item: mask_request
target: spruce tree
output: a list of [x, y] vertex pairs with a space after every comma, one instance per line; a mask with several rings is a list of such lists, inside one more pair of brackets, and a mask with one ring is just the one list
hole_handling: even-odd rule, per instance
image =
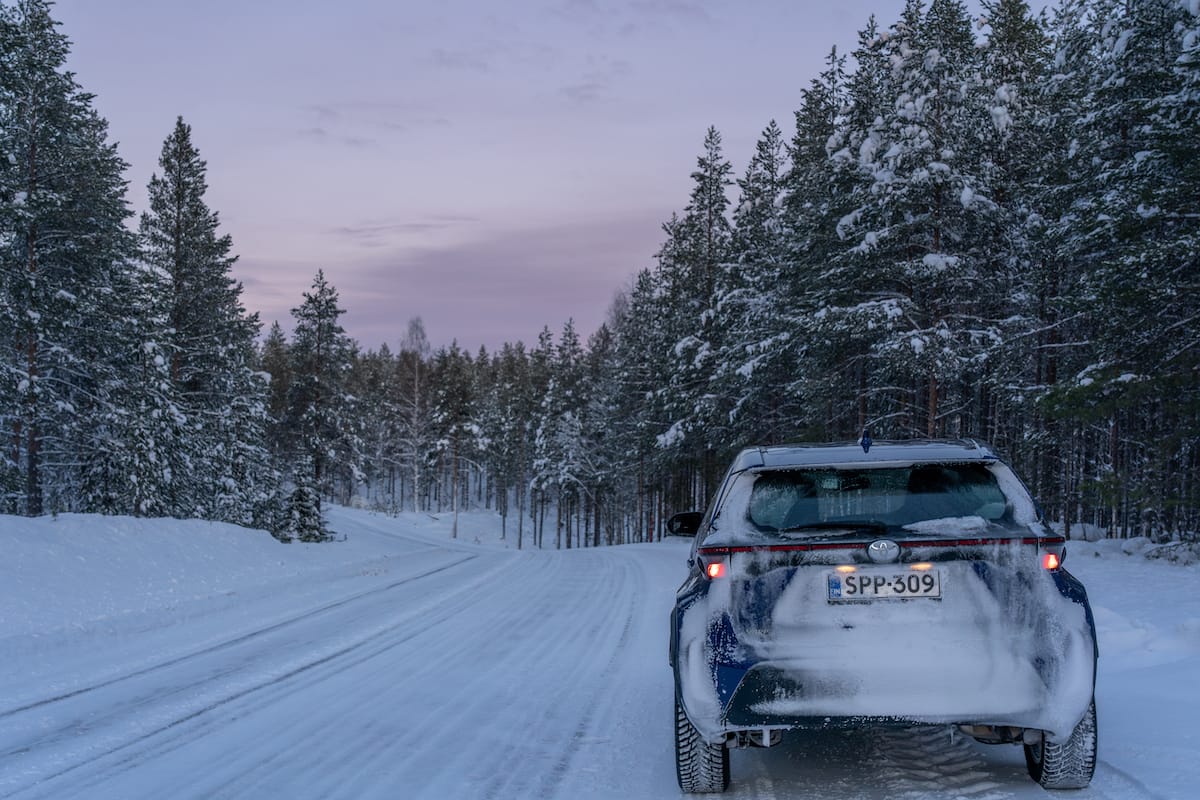
[[505, 343], [493, 360], [494, 379], [484, 394], [483, 408], [479, 416], [491, 468], [498, 482], [497, 507], [502, 519], [502, 538], [507, 538], [510, 510], [510, 495], [517, 505], [517, 548], [524, 545], [524, 512], [526, 508], [528, 475], [531, 461], [528, 430], [536, 402], [532, 394], [528, 358], [523, 343]]
[[385, 342], [378, 351], [369, 351], [353, 359], [348, 380], [348, 390], [356, 399], [359, 410], [358, 421], [363, 446], [361, 463], [364, 497], [375, 508], [391, 511], [396, 510], [395, 487], [397, 409], [394, 398], [396, 391], [396, 362]]
[[315, 469], [310, 455], [305, 454], [299, 457], [291, 474], [292, 489], [288, 496], [286, 516], [280, 530], [276, 532], [276, 537], [286, 542], [295, 539], [307, 543], [319, 543], [332, 539], [332, 532], [328, 527], [321, 507], [320, 493], [314, 481]]
[[613, 415], [617, 406], [616, 396], [623, 390], [618, 381], [616, 339], [608, 324], [604, 322], [588, 340], [584, 355], [584, 403], [581, 409], [582, 437], [588, 460], [588, 472], [586, 494], [592, 513], [592, 546], [600, 546], [602, 536], [605, 544], [616, 544], [621, 498], [618, 492], [623, 481], [627, 486], [630, 478], [626, 468], [628, 453], [614, 451], [614, 439], [612, 435]]
[[[834, 427], [826, 430], [825, 410], [847, 402], [846, 394], [857, 393], [861, 404], [867, 349], [843, 333], [831, 337], [824, 328], [835, 317], [827, 316], [832, 265], [837, 265], [842, 248], [835, 222], [849, 212], [854, 180], [847, 180], [833, 154], [843, 149], [850, 106], [843, 58], [832, 50], [822, 73], [801, 93], [801, 107], [795, 114], [795, 133], [790, 147], [791, 165], [784, 179], [785, 236], [788, 252], [786, 268], [779, 277], [776, 308], [767, 347], [759, 349], [779, 361], [779, 367], [767, 373], [791, 376], [766, 393], [776, 421], [769, 435], [772, 440], [823, 438], [845, 434]], [[869, 66], [877, 32], [870, 28], [860, 34], [866, 44], [857, 54], [864, 67]], [[860, 404], [860, 417], [866, 413]]]
[[556, 546], [562, 546], [562, 535], [567, 524], [566, 546], [571, 547], [569, 519], [581, 497], [581, 491], [592, 476], [591, 460], [585, 444], [582, 414], [585, 402], [581, 394], [583, 377], [583, 350], [571, 320], [565, 324], [551, 363], [550, 378], [538, 410], [534, 449], [533, 480], [537, 489], [554, 497], [557, 509]]
[[1073, 363], [1048, 400], [1050, 412], [1073, 420], [1097, 452], [1085, 467], [1071, 470], [1064, 480], [1063, 496], [1085, 487], [1105, 509], [1109, 527], [1133, 525], [1153, 535], [1177, 527], [1179, 518], [1171, 511], [1190, 490], [1177, 476], [1191, 461], [1197, 406], [1194, 323], [1200, 310], [1195, 298], [1197, 222], [1195, 195], [1196, 125], [1185, 101], [1195, 48], [1192, 10], [1171, 0], [1139, 0], [1128, 4], [1097, 0], [1079, 24], [1092, 48], [1093, 67], [1087, 75], [1086, 111], [1073, 126], [1073, 146], [1077, 169], [1069, 188], [1071, 200], [1060, 226], [1065, 257], [1079, 282], [1068, 309], [1084, 321]]
[[291, 380], [289, 347], [287, 339], [279, 322], [274, 321], [261, 348], [259, 359], [262, 371], [270, 376], [270, 386], [267, 409], [270, 421], [268, 427], [268, 439], [270, 451], [277, 456], [283, 452], [286, 436], [282, 427], [287, 413], [287, 403]]
[[0, 360], [0, 415], [9, 445], [0, 459], [0, 479], [4, 510], [32, 515], [61, 510], [90, 510], [80, 467], [105, 457], [112, 438], [106, 432], [115, 410], [109, 390], [120, 380], [122, 347], [111, 319], [122, 308], [116, 294], [133, 247], [123, 223], [127, 217], [122, 173], [126, 166], [107, 139], [106, 124], [91, 107], [92, 100], [64, 67], [70, 47], [44, 0], [21, 0], [12, 6], [0, 6], [0, 338], [7, 344]]
[[788, 371], [785, 325], [779, 319], [788, 305], [782, 294], [788, 269], [787, 245], [783, 203], [784, 183], [787, 164], [782, 132], [773, 120], [763, 132], [744, 175], [738, 182], [741, 194], [733, 215], [732, 255], [719, 274], [715, 312], [717, 327], [725, 333], [715, 364], [714, 392], [727, 400], [718, 411], [727, 415], [730, 429], [722, 443], [727, 447], [737, 447], [740, 442], [769, 438], [780, 428], [779, 405], [769, 386]]
[[[295, 487], [314, 492], [318, 512], [322, 496], [333, 496], [338, 476], [347, 481], [346, 474], [356, 475], [360, 447], [354, 417], [354, 401], [346, 389], [347, 375], [354, 352], [354, 345], [341, 326], [338, 318], [345, 312], [338, 305], [338, 293], [319, 270], [301, 305], [291, 310], [296, 322], [290, 349], [292, 378], [289, 391], [286, 427], [290, 436], [286, 452], [297, 463], [306, 465], [304, 479], [294, 478]], [[326, 538], [313, 533], [310, 537]]]
[[149, 211], [142, 215], [139, 230], [144, 262], [168, 278], [167, 317], [171, 332], [169, 372], [187, 420], [187, 434], [179, 443], [181, 475], [173, 513], [251, 524], [273, 492], [266, 440], [268, 386], [255, 371], [255, 339], [260, 328], [257, 314], [247, 314], [241, 303], [242, 286], [230, 274], [235, 261], [230, 236], [218, 234], [219, 216], [205, 203], [207, 167], [192, 142], [191, 127], [179, 118], [163, 146], [159, 161], [160, 172], [152, 176], [148, 187]]
[[432, 408], [430, 372], [430, 347], [422, 321], [419, 317], [410, 319], [405, 337], [401, 340], [398, 358], [396, 394], [398, 451], [400, 459], [405, 463], [411, 482], [411, 510], [430, 510], [429, 478], [436, 449], [432, 420]]
[[[965, 395], [965, 371], [979, 364], [979, 348], [991, 334], [987, 321], [995, 318], [994, 309], [981, 306], [978, 285], [993, 283], [992, 243], [999, 239], [999, 227], [986, 164], [981, 155], [978, 132], [990, 123], [979, 77], [979, 61], [965, 8], [956, 0], [934, 0], [926, 14], [915, 0], [907, 5], [888, 42], [894, 103], [861, 141], [857, 155], [862, 203], [842, 221], [842, 232], [856, 241], [846, 255], [849, 269], [858, 270], [859, 295], [851, 310], [883, 313], [874, 321], [884, 333], [872, 348], [883, 370], [879, 382], [909, 389], [893, 398], [900, 403], [900, 414], [887, 413], [903, 431], [928, 435], [968, 432], [972, 417], [962, 412], [971, 402]], [[943, 412], [948, 405], [955, 409], [953, 416]]]
[[[727, 414], [712, 382], [717, 357], [725, 339], [716, 312], [718, 279], [723, 268], [730, 260], [732, 236], [727, 189], [732, 183], [732, 164], [724, 157], [721, 135], [711, 126], [706, 133], [702, 153], [697, 159], [690, 200], [681, 219], [674, 219], [663, 227], [668, 238], [659, 252], [657, 269], [667, 312], [664, 329], [669, 341], [669, 384], [664, 388], [663, 401], [670, 424], [660, 430], [659, 444], [667, 457], [682, 462], [702, 460], [702, 496], [715, 480], [715, 453], [700, 444], [701, 432], [724, 426]], [[706, 503], [705, 497], [685, 499], [680, 495], [679, 504]]]
[[[913, 47], [899, 44], [920, 24], [921, 6], [908, 3], [903, 21], [884, 33], [873, 16], [859, 33], [857, 47], [852, 55], [858, 69], [847, 79], [841, 118], [833, 120], [833, 131], [824, 142], [829, 164], [821, 163], [822, 135], [831, 125], [821, 91], [808, 95], [797, 117], [797, 131], [793, 149], [796, 168], [789, 182], [788, 207], [793, 210], [793, 248], [799, 269], [796, 279], [806, 287], [798, 306], [801, 315], [796, 326], [801, 379], [792, 394], [809, 410], [809, 435], [822, 440], [854, 436], [872, 419], [887, 418], [894, 412], [882, 388], [889, 386], [878, 349], [901, 323], [903, 299], [887, 257], [876, 258], [863, 254], [880, 243], [879, 224], [867, 221], [876, 198], [876, 178], [888, 178], [887, 171], [875, 171], [874, 162], [890, 135], [897, 95], [899, 56]], [[815, 259], [809, 260], [810, 246], [816, 246]], [[811, 419], [813, 410], [823, 419]]]
[[165, 312], [169, 293], [164, 276], [151, 267], [137, 266], [128, 272], [118, 294], [127, 311], [111, 315], [109, 323], [122, 339], [121, 368], [106, 385], [114, 407], [94, 433], [106, 439], [84, 463], [84, 492], [89, 507], [102, 512], [146, 516], [167, 516], [175, 511], [183, 480], [189, 473], [185, 443], [187, 420], [169, 373], [172, 339]]
[[[1041, 341], [1055, 328], [1056, 307], [1052, 298], [1059, 276], [1047, 228], [1050, 217], [1045, 188], [1059, 168], [1061, 136], [1055, 133], [1054, 115], [1068, 110], [1051, 102], [1048, 85], [1053, 73], [1053, 45], [1044, 21], [1033, 16], [1026, 0], [995, 0], [983, 3], [988, 34], [982, 50], [984, 87], [992, 124], [980, 131], [984, 160], [990, 163], [990, 182], [1003, 234], [993, 253], [999, 305], [994, 329], [999, 333], [990, 355], [991, 371], [976, 389], [982, 396], [979, 412], [986, 415], [976, 432], [1016, 459], [1038, 459], [1041, 452], [1053, 450], [1046, 428], [1031, 401], [1042, 392], [1048, 350]], [[1023, 473], [1033, 483], [1044, 470], [1030, 470]]]
[[437, 447], [442, 458], [444, 474], [449, 478], [445, 497], [455, 514], [451, 537], [457, 537], [457, 513], [465, 504], [464, 499], [467, 493], [466, 483], [463, 479], [467, 464], [475, 453], [479, 429], [475, 419], [477, 411], [471, 358], [469, 354], [460, 349], [455, 340], [449, 348], [443, 348], [434, 355], [432, 366], [433, 392], [431, 420], [438, 437]]

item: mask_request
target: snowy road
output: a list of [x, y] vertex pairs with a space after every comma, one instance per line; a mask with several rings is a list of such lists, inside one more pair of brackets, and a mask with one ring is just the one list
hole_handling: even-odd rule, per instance
[[[0, 676], [12, 689], [0, 694], [0, 798], [564, 798], [677, 798], [671, 742], [671, 675], [666, 663], [666, 621], [687, 543], [561, 552], [522, 552], [459, 540], [386, 517], [340, 511], [335, 525], [373, 554], [345, 570], [307, 574], [264, 593], [232, 592], [245, 600], [200, 603], [200, 609], [133, 615], [141, 623], [53, 636], [16, 635], [3, 640], [19, 657]], [[1047, 796], [1026, 777], [1018, 747], [982, 747], [940, 729], [793, 736], [777, 749], [734, 752], [732, 798], [1030, 798]], [[1119, 636], [1134, 637], [1161, 657], [1118, 660], [1114, 674], [1101, 677], [1101, 765], [1092, 787], [1069, 798], [1180, 798], [1194, 796], [1198, 767], [1189, 763], [1147, 780], [1147, 733], [1134, 731], [1138, 706], [1159, 696], [1128, 675], [1155, 669], [1161, 681], [1194, 673], [1195, 655], [1170, 650], [1181, 641], [1122, 615], [1101, 611]], [[1188, 717], [1200, 705], [1188, 688], [1187, 709], [1156, 709], [1173, 728], [1161, 745], [1195, 753]], [[1138, 569], [1169, 570], [1195, 581], [1195, 570], [1142, 563]], [[1118, 724], [1106, 725], [1106, 702]]]

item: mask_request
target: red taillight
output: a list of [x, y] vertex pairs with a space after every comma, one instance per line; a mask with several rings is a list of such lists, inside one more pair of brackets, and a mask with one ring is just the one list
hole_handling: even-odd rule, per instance
[[1043, 553], [1042, 560], [1042, 565], [1045, 570], [1056, 570], [1060, 567], [1061, 559], [1057, 553], [1051, 552]]
[[729, 553], [725, 548], [711, 548], [706, 551], [701, 549], [700, 560], [703, 575], [710, 580], [720, 579], [728, 575]]

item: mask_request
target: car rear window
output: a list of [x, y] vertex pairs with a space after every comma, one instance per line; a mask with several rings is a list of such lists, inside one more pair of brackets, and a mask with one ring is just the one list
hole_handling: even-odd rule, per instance
[[892, 468], [767, 470], [752, 475], [753, 482], [747, 501], [746, 517], [755, 529], [766, 532], [796, 530], [828, 524], [866, 522], [898, 527], [922, 521], [975, 516], [990, 521], [1000, 521], [1010, 514], [1009, 504], [993, 472], [983, 463], [961, 464], [923, 464]]

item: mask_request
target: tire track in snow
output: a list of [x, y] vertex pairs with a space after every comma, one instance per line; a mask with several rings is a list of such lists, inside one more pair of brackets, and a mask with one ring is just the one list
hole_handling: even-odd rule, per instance
[[[500, 565], [453, 593], [453, 598], [437, 598], [432, 604], [438, 606], [432, 610], [427, 607], [407, 616], [405, 621], [354, 647], [353, 657], [339, 660], [323, 659], [311, 672], [306, 668], [259, 687], [260, 691], [229, 712], [231, 717], [211, 716], [203, 725], [183, 733], [174, 740], [158, 745], [158, 750], [145, 756], [160, 756], [195, 743], [209, 733], [219, 732], [232, 721], [280, 706], [297, 695], [303, 695], [334, 677], [373, 661], [419, 636], [431, 627], [435, 627], [456, 617], [482, 601], [471, 593], [506, 568]], [[261, 783], [272, 774], [263, 770], [264, 765], [283, 760], [278, 746], [265, 756], [255, 749], [248, 765], [216, 786], [197, 793], [195, 797], [214, 798], [223, 796], [242, 797], [247, 795], [241, 782], [252, 774]], [[327, 764], [330, 768], [321, 771], [340, 778], [352, 770], [355, 751], [324, 748], [315, 752], [315, 765]], [[357, 708], [366, 708], [375, 704], [375, 695], [369, 692], [355, 707], [341, 707], [326, 715], [328, 724]], [[312, 736], [304, 736], [284, 749], [319, 745]], [[215, 710], [230, 703], [243, 700], [245, 693], [204, 711]], [[361, 736], [353, 741], [356, 749], [371, 736]], [[369, 734], [372, 728], [369, 724], [360, 733]], [[419, 624], [412, 630], [414, 618], [419, 618]], [[327, 797], [328, 793], [321, 791], [318, 796]]]
[[[625, 618], [616, 643], [611, 646], [608, 660], [598, 675], [590, 676], [583, 685], [590, 687], [590, 698], [585, 701], [582, 715], [564, 752], [539, 784], [537, 796], [547, 798], [554, 796], [566, 777], [573, 761], [592, 731], [593, 722], [602, 699], [611, 692], [614, 676], [630, 641], [634, 625], [634, 607], [626, 606], [622, 615], [612, 615], [613, 622], [620, 622], [621, 616]], [[631, 563], [623, 559], [620, 562], [622, 581], [618, 588], [623, 590], [630, 583]], [[616, 591], [615, 597], [628, 599], [634, 595], [627, 591]], [[485, 795], [490, 799], [502, 796], [497, 791]], [[644, 584], [644, 573], [639, 573], [639, 586]]]
[[[422, 631], [421, 647], [438, 654], [434, 664], [421, 665], [411, 676], [413, 685], [425, 687], [432, 701], [411, 703], [411, 715], [404, 719], [404, 730], [381, 749], [348, 753], [364, 771], [373, 772], [381, 765], [400, 782], [413, 773], [424, 773], [419, 787], [404, 792], [405, 796], [454, 796], [465, 782], [473, 787], [467, 796], [474, 796], [477, 786], [508, 770], [504, 750], [515, 733], [495, 730], [497, 713], [511, 724], [527, 702], [525, 676], [529, 664], [545, 663], [547, 653], [555, 646], [552, 638], [538, 635], [547, 585], [566, 585], [571, 582], [562, 557], [554, 553], [522, 560], [494, 586], [480, 606], [480, 614], [450, 631]], [[495, 749], [485, 754], [473, 749], [470, 755], [462, 754], [463, 744], [481, 738], [495, 741]], [[341, 791], [330, 785], [330, 797], [358, 797], [358, 791]], [[440, 786], [443, 781], [449, 785], [431, 791], [430, 785]], [[522, 725], [514, 722], [513, 726], [522, 735]]]
[[[192, 669], [214, 655], [228, 656], [223, 651], [256, 644], [272, 635], [317, 620], [331, 612], [344, 610], [356, 602], [389, 593], [423, 579], [438, 575], [470, 561], [476, 557], [464, 557], [377, 588], [365, 591], [227, 641], [151, 667], [12, 712], [13, 717], [20, 711], [35, 712], [65, 701], [83, 699], [102, 704], [102, 710], [84, 708], [72, 714], [68, 708], [66, 721], [55, 718], [40, 721], [36, 739], [7, 746], [0, 758], [9, 759], [47, 748], [111, 727], [144, 711], [150, 712], [175, 699], [187, 708], [195, 708], [194, 695], [203, 694], [204, 687], [215, 686], [244, 672], [247, 666], [243, 660], [222, 660], [210, 670], [186, 680], [169, 681], [171, 670]], [[131, 699], [127, 695], [119, 702], [105, 703], [84, 696], [137, 679], [165, 673], [167, 682]], [[109, 744], [114, 746], [124, 739], [120, 734], [109, 738]]]
[[[1096, 775], [1090, 790], [1099, 791], [1101, 797], [1118, 797], [1122, 800], [1169, 800], [1166, 796], [1153, 791], [1142, 782], [1127, 772], [1104, 759], [1099, 759], [1097, 764]], [[1120, 789], [1115, 793], [1110, 793], [1109, 788], [1106, 784], [1113, 784]], [[1100, 786], [1096, 785], [1099, 778]]]
[[[223, 686], [212, 687], [215, 698], [210, 696], [197, 706], [194, 698], [188, 698], [186, 710], [166, 709], [165, 713], [154, 715], [151, 729], [131, 735], [119, 732], [86, 748], [90, 753], [59, 756], [58, 761], [70, 761], [68, 765], [35, 777], [34, 783], [3, 793], [0, 797], [15, 797], [56, 781], [86, 767], [101, 766], [101, 777], [125, 771], [147, 760], [185, 745], [218, 722], [210, 718], [211, 712], [259, 692], [283, 685], [332, 663], [340, 670], [342, 660], [411, 623], [413, 618], [429, 613], [428, 607], [447, 597], [469, 595], [470, 589], [504, 568], [501, 564], [462, 585], [451, 584], [447, 593], [435, 596], [426, 605], [403, 614], [401, 620], [331, 652], [286, 666], [284, 671], [271, 674], [267, 680], [254, 680], [253, 665], [237, 662], [225, 664], [200, 685], [216, 684], [219, 678], [249, 667], [251, 672], [249, 684], [233, 690]], [[134, 703], [114, 702], [111, 714], [83, 725], [75, 721], [56, 732], [60, 735], [7, 754], [16, 755], [37, 750], [81, 734], [95, 734], [92, 729], [134, 712], [152, 710], [169, 697], [191, 694], [198, 685], [179, 681], [163, 693], [155, 693]], [[440, 574], [479, 557], [472, 555], [430, 571], [395, 582], [388, 587], [393, 591], [427, 577]], [[355, 601], [379, 602], [387, 591], [369, 590], [352, 598], [324, 606], [321, 611], [353, 608]], [[289, 624], [319, 621], [324, 614], [306, 615], [291, 620]], [[399, 641], [389, 641], [384, 647], [368, 651], [364, 660], [397, 645]], [[441, 615], [447, 620], [461, 610], [459, 605], [452, 605]], [[242, 643], [258, 643], [261, 636], [239, 637]], [[176, 659], [171, 665], [191, 664], [195, 659]], [[51, 790], [47, 797], [60, 797], [56, 790]], [[211, 653], [225, 648], [211, 648], [202, 653]]]
[[[471, 663], [487, 636], [529, 613], [520, 607], [526, 603], [505, 603], [505, 598], [513, 594], [512, 562], [493, 569], [487, 580], [480, 580], [453, 605], [443, 605], [432, 615], [411, 621], [402, 634], [381, 643], [360, 658], [342, 662], [271, 691], [262, 692], [250, 702], [238, 702], [233, 720], [214, 718], [215, 732], [224, 733], [221, 727], [270, 715], [285, 705], [290, 695], [312, 696], [334, 692], [338, 702], [317, 709], [299, 728], [263, 739], [267, 747], [234, 754], [241, 763], [220, 781], [194, 791], [197, 798], [279, 795], [278, 782], [289, 778], [296, 765], [270, 754], [304, 752], [313, 754], [305, 763], [304, 795], [324, 797], [412, 796], [406, 791], [393, 790], [376, 795], [394, 774], [401, 783], [406, 764], [445, 761], [444, 754], [419, 752], [421, 743], [434, 731], [453, 727], [452, 704], [428, 710], [425, 719], [405, 714], [404, 687], [388, 677], [402, 672], [406, 662], [398, 645], [405, 644], [415, 651], [438, 653], [433, 663], [404, 676], [406, 686], [435, 680], [439, 663]], [[346, 720], [355, 720], [352, 735], [326, 735], [326, 731], [344, 729]], [[462, 636], [461, 619], [474, 619], [475, 635]], [[258, 727], [274, 732], [275, 726], [265, 722]], [[193, 743], [190, 739], [176, 744], [183, 748]], [[537, 571], [545, 573], [543, 560]]]
[[[581, 714], [579, 698], [587, 694], [597, 668], [591, 654], [607, 646], [611, 652], [614, 634], [625, 627], [625, 616], [612, 603], [628, 597], [628, 570], [614, 554], [580, 550], [574, 553], [542, 554], [524, 565], [532, 575], [517, 574], [497, 599], [502, 612], [498, 618], [477, 621], [462, 643], [461, 657], [468, 662], [483, 642], [488, 669], [484, 672], [465, 671], [455, 677], [459, 685], [447, 688], [445, 705], [431, 709], [394, 748], [405, 752], [405, 763], [413, 766], [441, 759], [450, 763], [423, 782], [419, 796], [439, 797], [461, 791], [465, 774], [472, 796], [531, 796], [538, 776], [554, 769], [560, 758], [548, 764], [541, 754], [571, 746]], [[468, 756], [456, 755], [460, 738], [483, 736], [496, 745], [483, 759], [477, 748]], [[502, 708], [505, 719], [498, 725], [489, 712]], [[515, 632], [516, 637], [491, 637], [492, 630]], [[481, 719], [486, 723], [482, 731], [475, 728]], [[497, 682], [496, 673], [510, 678]]]
[[[383, 586], [366, 590], [287, 618], [267, 626], [255, 629], [235, 637], [132, 672], [54, 696], [12, 708], [0, 710], [0, 720], [25, 712], [64, 701], [166, 669], [195, 658], [201, 657], [235, 647], [262, 636], [288, 627], [372, 595], [388, 592], [406, 583], [437, 574], [479, 556], [465, 556], [451, 562], [399, 580]], [[0, 757], [10, 754], [0, 752]]]
[[[476, 616], [447, 631], [426, 630], [415, 642], [421, 649], [438, 653], [435, 665], [422, 665], [407, 676], [411, 683], [427, 688], [428, 699], [393, 701], [410, 706], [389, 737], [354, 736], [322, 753], [312, 771], [323, 774], [308, 787], [315, 797], [530, 797], [555, 790], [546, 773], [569, 774], [572, 756], [592, 740], [594, 709], [602, 704], [605, 689], [596, 677], [623, 660], [622, 646], [634, 624], [637, 589], [631, 582], [636, 567], [615, 552], [543, 553], [513, 564], [513, 571], [481, 599]], [[342, 712], [359, 720], [372, 718], [371, 703], [411, 695], [399, 689], [382, 698], [343, 697]], [[287, 743], [289, 747], [310, 747], [311, 737]], [[662, 619], [651, 620], [661, 637]]]
[[729, 798], [821, 797], [825, 800], [890, 800], [897, 797], [918, 800], [1000, 800], [1004, 798], [1052, 797], [1025, 776], [1023, 765], [1018, 773], [1011, 766], [991, 763], [973, 742], [944, 727], [917, 727], [907, 728], [876, 727], [863, 729], [798, 731], [785, 734], [782, 744], [768, 749], [751, 748], [732, 752], [732, 780]]
[[893, 766], [896, 777], [889, 782], [897, 792], [910, 791], [910, 787], [927, 792], [948, 792], [955, 797], [969, 797], [994, 791], [1002, 785], [993, 780], [991, 771], [967, 741], [948, 727], [919, 728], [887, 730], [882, 738], [885, 757]]

